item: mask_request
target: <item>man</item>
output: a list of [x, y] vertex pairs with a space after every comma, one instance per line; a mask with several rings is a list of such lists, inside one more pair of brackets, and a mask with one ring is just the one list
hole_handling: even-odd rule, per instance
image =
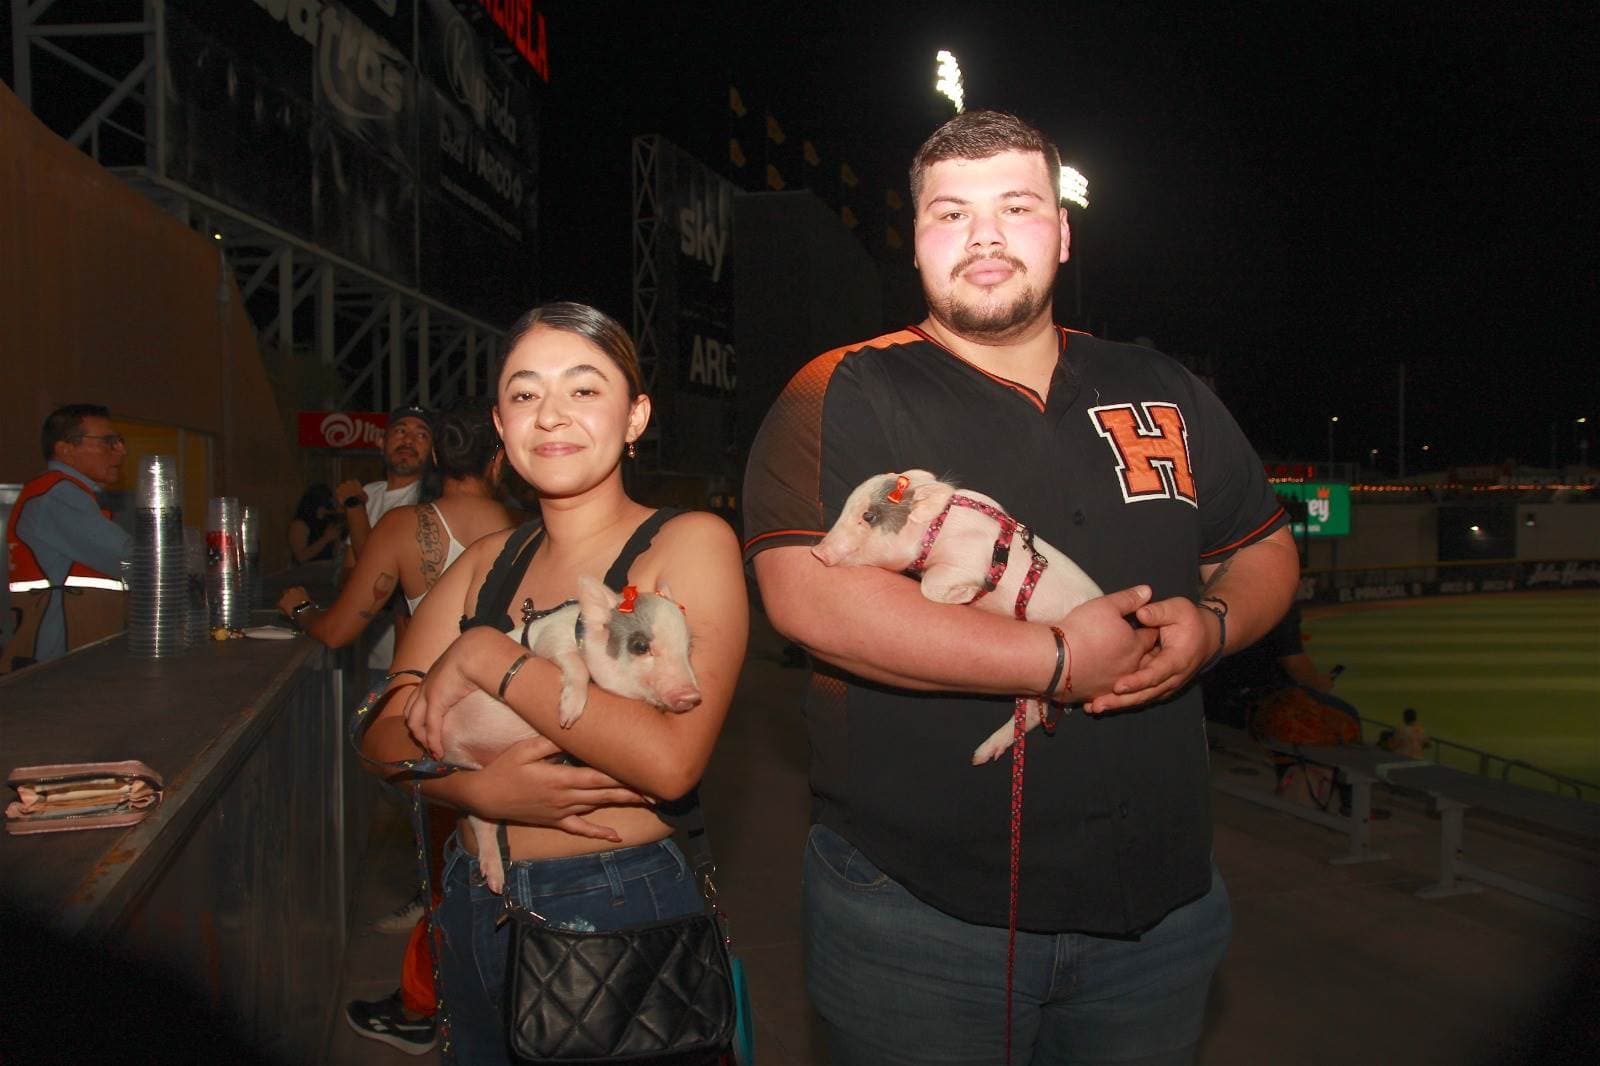
[[[1196, 673], [1223, 652], [1252, 643], [1283, 614], [1297, 582], [1298, 556], [1256, 457], [1218, 400], [1180, 366], [1151, 351], [1062, 330], [1051, 322], [1051, 284], [1070, 247], [1056, 151], [1038, 131], [1010, 115], [968, 111], [937, 130], [912, 163], [916, 260], [931, 312], [922, 325], [820, 356], [797, 375], [763, 423], [745, 477], [747, 551], [771, 622], [818, 660], [808, 708], [814, 811], [804, 870], [809, 994], [826, 1023], [834, 1063], [993, 1063], [1005, 1061], [1011, 759], [974, 768], [968, 755], [1012, 706], [1010, 697], [1042, 692], [1073, 705], [1050, 735], [1030, 733], [1025, 751], [1012, 1038], [1017, 1062], [1187, 1062], [1201, 1033], [1206, 990], [1231, 931], [1227, 895], [1210, 861], [1207, 759]], [[1054, 633], [1047, 626], [924, 599], [908, 577], [870, 568], [825, 568], [808, 550], [834, 522], [849, 491], [872, 474], [929, 468], [999, 500], [1114, 593], [1079, 606]]]
[[[350, 545], [344, 560], [344, 576], [348, 577], [373, 528], [388, 510], [418, 503], [423, 475], [432, 452], [432, 430], [429, 412], [420, 406], [409, 405], [397, 409], [390, 414], [383, 445], [385, 479], [363, 485], [352, 478], [343, 482], [335, 490], [336, 498], [344, 509], [349, 529]], [[393, 657], [395, 638], [393, 624], [387, 622], [375, 631], [367, 665], [372, 671], [387, 672]], [[376, 598], [386, 598], [394, 592], [393, 577], [382, 575], [388, 587], [373, 589]]]
[[125, 439], [115, 431], [106, 407], [90, 404], [71, 404], [53, 411], [42, 424], [41, 443], [47, 470], [24, 485], [12, 509], [6, 533], [11, 601], [18, 618], [15, 634], [0, 657], [0, 673], [63, 656], [68, 651], [123, 629], [122, 563], [130, 557], [131, 537], [99, 507], [98, 494], [118, 479], [126, 452]]

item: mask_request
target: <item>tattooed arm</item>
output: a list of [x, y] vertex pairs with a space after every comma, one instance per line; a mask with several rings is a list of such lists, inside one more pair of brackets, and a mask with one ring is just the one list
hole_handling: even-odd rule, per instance
[[[417, 507], [403, 507], [387, 513], [374, 529], [351, 574], [342, 586], [337, 601], [325, 608], [315, 607], [301, 612], [296, 620], [303, 630], [329, 647], [337, 648], [349, 644], [374, 620], [384, 613], [388, 603], [399, 585], [406, 555], [417, 550]], [[279, 606], [286, 614], [307, 598], [303, 589], [291, 588], [282, 595]]]
[[417, 506], [415, 511], [416, 523], [415, 542], [420, 554], [420, 570], [424, 588], [431, 590], [443, 572], [448, 552], [448, 543], [437, 511], [432, 504]]

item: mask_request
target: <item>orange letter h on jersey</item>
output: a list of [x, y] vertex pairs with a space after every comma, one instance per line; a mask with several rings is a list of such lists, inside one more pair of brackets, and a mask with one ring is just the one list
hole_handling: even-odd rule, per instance
[[1187, 443], [1186, 427], [1180, 409], [1172, 403], [1144, 402], [1137, 412], [1131, 403], [1091, 408], [1089, 413], [1101, 436], [1107, 440], [1116, 455], [1123, 494], [1127, 502], [1177, 498], [1197, 507], [1197, 491]]

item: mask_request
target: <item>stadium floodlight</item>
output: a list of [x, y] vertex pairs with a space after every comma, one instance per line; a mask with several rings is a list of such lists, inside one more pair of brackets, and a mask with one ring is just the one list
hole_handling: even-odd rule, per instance
[[1088, 197], [1088, 180], [1081, 172], [1071, 166], [1061, 165], [1060, 170], [1060, 195], [1062, 201], [1074, 204], [1085, 209], [1089, 206]]
[[937, 64], [935, 89], [951, 101], [957, 113], [964, 111], [964, 89], [959, 64], [954, 54], [947, 50], [939, 50], [936, 56]]

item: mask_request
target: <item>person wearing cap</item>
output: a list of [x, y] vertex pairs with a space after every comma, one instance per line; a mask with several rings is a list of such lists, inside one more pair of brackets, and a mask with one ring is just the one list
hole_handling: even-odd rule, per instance
[[12, 509], [6, 532], [11, 603], [18, 617], [15, 634], [0, 652], [0, 673], [63, 656], [71, 650], [122, 630], [123, 618], [122, 564], [131, 557], [131, 534], [116, 525], [99, 505], [98, 494], [119, 478], [127, 445], [110, 420], [106, 406], [73, 403], [59, 408], [46, 417], [41, 430], [41, 444], [47, 470], [24, 485]]
[[[347, 580], [354, 570], [357, 559], [382, 516], [395, 508], [417, 504], [420, 500], [421, 482], [434, 446], [431, 413], [419, 406], [407, 405], [390, 412], [383, 445], [385, 479], [363, 485], [352, 478], [342, 482], [335, 488], [335, 496], [344, 510], [349, 530], [350, 543], [344, 559], [344, 575]], [[367, 664], [374, 671], [386, 672], [394, 651], [394, 629], [392, 623], [384, 622], [380, 632], [375, 632]]]
[[430, 413], [420, 406], [408, 405], [397, 409], [390, 414], [383, 444], [385, 479], [363, 485], [355, 479], [347, 479], [336, 488], [335, 495], [343, 508], [349, 525], [350, 546], [345, 559], [346, 570], [351, 569], [379, 519], [391, 509], [418, 503], [422, 477], [433, 442]]

